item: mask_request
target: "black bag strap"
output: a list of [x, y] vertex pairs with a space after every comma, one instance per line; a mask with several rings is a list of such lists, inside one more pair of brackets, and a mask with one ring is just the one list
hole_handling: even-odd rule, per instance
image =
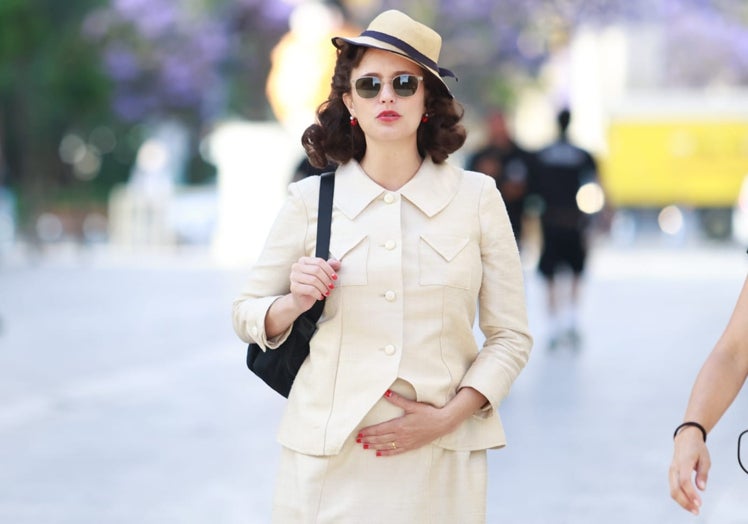
[[318, 211], [317, 236], [315, 256], [327, 260], [329, 253], [329, 248], [331, 232], [331, 220], [335, 179], [334, 172], [330, 172], [320, 175], [320, 185]]
[[[329, 248], [331, 233], [331, 223], [335, 177], [333, 171], [320, 175], [320, 185], [318, 211], [317, 234], [315, 256], [327, 260], [329, 256]], [[310, 328], [316, 331], [316, 322], [321, 316], [324, 306], [325, 298], [318, 300], [310, 309], [299, 318], [306, 317], [312, 321]]]

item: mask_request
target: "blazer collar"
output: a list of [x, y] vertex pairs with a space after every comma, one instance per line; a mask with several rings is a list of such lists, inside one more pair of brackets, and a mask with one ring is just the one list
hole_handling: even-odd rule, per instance
[[462, 174], [462, 171], [446, 163], [434, 164], [430, 157], [426, 157], [416, 175], [400, 189], [400, 193], [424, 213], [428, 217], [434, 216], [449, 204], [456, 195]]
[[[394, 192], [400, 194], [414, 205], [428, 217], [432, 217], [444, 208], [455, 196], [461, 175], [461, 171], [446, 163], [438, 165], [434, 164], [430, 157], [426, 157], [418, 171], [400, 190]], [[343, 212], [348, 218], [353, 219], [367, 207], [370, 203], [388, 191], [369, 178], [362, 169], [358, 162], [352, 160], [338, 168], [336, 173], [335, 206]]]

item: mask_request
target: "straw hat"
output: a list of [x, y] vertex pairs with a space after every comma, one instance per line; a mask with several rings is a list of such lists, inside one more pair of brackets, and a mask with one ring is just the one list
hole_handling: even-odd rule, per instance
[[458, 79], [452, 71], [438, 66], [438, 61], [442, 40], [439, 34], [427, 26], [416, 21], [399, 11], [395, 10], [388, 10], [375, 17], [365, 31], [357, 37], [350, 38], [344, 37], [334, 37], [331, 42], [339, 49], [345, 41], [353, 45], [381, 49], [398, 54], [410, 60], [423, 68], [439, 80], [444, 87], [447, 95], [454, 98], [442, 77], [449, 76]]

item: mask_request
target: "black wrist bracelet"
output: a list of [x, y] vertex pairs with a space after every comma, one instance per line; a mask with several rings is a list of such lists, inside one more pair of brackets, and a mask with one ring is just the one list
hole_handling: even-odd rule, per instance
[[707, 433], [705, 429], [702, 425], [697, 422], [692, 421], [688, 421], [679, 425], [675, 430], [673, 437], [674, 440], [678, 436], [679, 431], [685, 427], [692, 426], [698, 428], [701, 432], [705, 443], [707, 439]]

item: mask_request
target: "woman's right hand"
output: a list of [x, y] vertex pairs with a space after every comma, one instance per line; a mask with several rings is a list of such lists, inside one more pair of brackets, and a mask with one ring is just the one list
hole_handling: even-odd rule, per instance
[[679, 432], [674, 441], [674, 454], [669, 473], [671, 497], [685, 509], [698, 516], [702, 501], [694, 486], [692, 479], [695, 470], [695, 485], [701, 492], [705, 490], [709, 470], [711, 465], [710, 456], [702, 435], [696, 428], [685, 428]]
[[327, 297], [335, 286], [334, 282], [337, 280], [337, 272], [341, 265], [339, 261], [333, 259], [326, 261], [320, 258], [302, 257], [292, 265], [290, 276], [290, 292], [272, 303], [265, 317], [265, 331], [268, 339], [275, 337], [284, 331], [303, 313], [311, 308], [317, 300]]
[[290, 292], [295, 305], [302, 311], [306, 311], [312, 307], [316, 301], [321, 300], [329, 295], [332, 289], [334, 289], [337, 278], [337, 272], [340, 268], [340, 261], [333, 259], [326, 261], [322, 258], [308, 257], [302, 257], [292, 265], [290, 276]]

